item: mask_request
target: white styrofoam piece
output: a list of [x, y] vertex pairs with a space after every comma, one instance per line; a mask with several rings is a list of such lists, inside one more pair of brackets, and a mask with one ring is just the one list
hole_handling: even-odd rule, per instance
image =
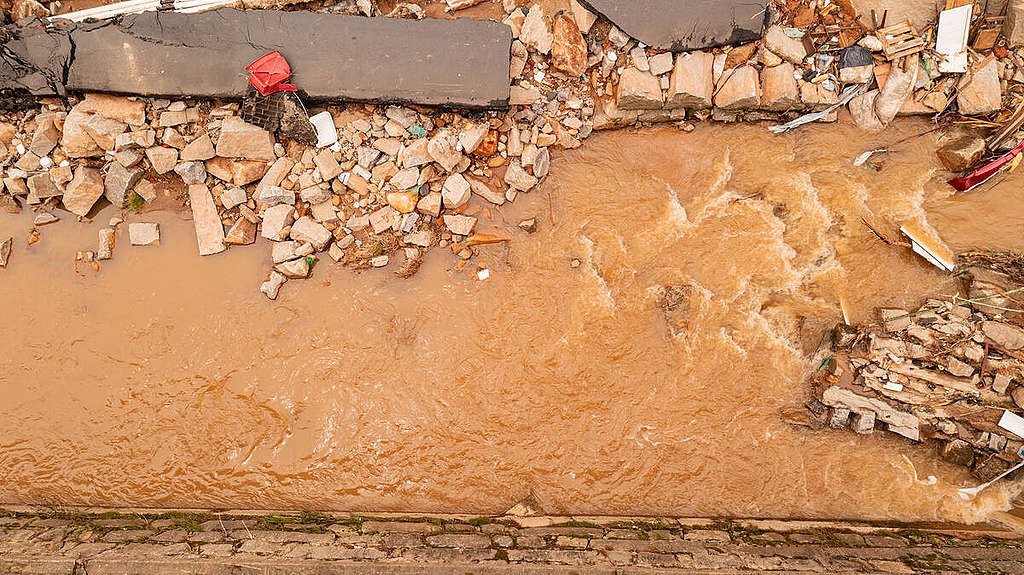
[[338, 136], [336, 127], [334, 123], [333, 118], [329, 111], [325, 111], [308, 118], [316, 130], [318, 141], [315, 147], [320, 148], [330, 146], [338, 141]]
[[1004, 409], [1003, 415], [998, 423], [999, 427], [1024, 439], [1024, 418]]

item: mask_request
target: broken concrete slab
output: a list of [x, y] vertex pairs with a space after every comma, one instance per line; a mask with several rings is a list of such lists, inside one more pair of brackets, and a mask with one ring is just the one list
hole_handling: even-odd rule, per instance
[[744, 43], [758, 40], [762, 35], [768, 13], [765, 1], [717, 0], [582, 0], [583, 4], [606, 18], [634, 38], [658, 50], [684, 51], [702, 48]]
[[[68, 89], [146, 95], [182, 95], [184, 89], [193, 96], [242, 98], [250, 89], [242, 68], [269, 51], [280, 50], [294, 71], [291, 81], [311, 100], [346, 100], [368, 102], [406, 102], [419, 104], [479, 108], [506, 107], [508, 102], [511, 35], [509, 27], [497, 22], [466, 19], [427, 19], [369, 18], [298, 11], [244, 10], [224, 8], [201, 13], [149, 12], [69, 27], [75, 49], [67, 79]], [[50, 55], [36, 52], [30, 61], [46, 62]]]
[[224, 230], [211, 194], [209, 188], [203, 184], [194, 184], [188, 186], [188, 192], [197, 240], [200, 255], [210, 255], [222, 252], [226, 249]]
[[16, 24], [0, 28], [0, 45], [3, 49], [0, 53], [0, 89], [26, 91], [35, 95], [65, 95], [64, 79], [71, 61], [73, 49], [66, 29], [46, 30], [37, 23], [33, 22], [23, 27]]

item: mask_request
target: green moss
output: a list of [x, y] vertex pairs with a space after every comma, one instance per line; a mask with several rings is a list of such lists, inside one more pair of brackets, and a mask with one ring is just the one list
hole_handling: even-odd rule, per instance
[[145, 200], [135, 192], [133, 190], [128, 197], [128, 205], [133, 211], [138, 212], [145, 206]]

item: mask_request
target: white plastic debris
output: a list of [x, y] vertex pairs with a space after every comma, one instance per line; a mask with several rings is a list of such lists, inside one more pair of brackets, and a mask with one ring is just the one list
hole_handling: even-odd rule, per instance
[[41, 167], [45, 169], [49, 169], [49, 168], [53, 167], [54, 163], [52, 159], [46, 156], [40, 158], [39, 162]]
[[480, 270], [477, 275], [479, 280], [482, 281], [488, 279], [490, 274], [488, 269], [484, 269]]
[[1013, 413], [1005, 409], [1004, 412], [998, 423], [999, 427], [1024, 439], [1024, 418]]
[[941, 57], [938, 63], [938, 71], [942, 73], [966, 73], [968, 61], [967, 44], [973, 8], [973, 3], [955, 8], [942, 11], [939, 16], [936, 40], [936, 51]]
[[926, 259], [928, 262], [945, 271], [953, 271], [955, 265], [954, 256], [948, 247], [939, 243], [929, 242], [922, 230], [918, 229], [916, 225], [908, 224], [900, 225], [900, 231], [911, 240], [911, 246], [914, 252]]
[[899, 383], [893, 382], [888, 382], [882, 386], [884, 389], [895, 392], [903, 392], [903, 385]]
[[329, 146], [337, 142], [338, 140], [337, 130], [330, 112], [324, 111], [309, 118], [310, 123], [313, 125], [316, 131], [318, 140], [316, 146], [318, 148]]

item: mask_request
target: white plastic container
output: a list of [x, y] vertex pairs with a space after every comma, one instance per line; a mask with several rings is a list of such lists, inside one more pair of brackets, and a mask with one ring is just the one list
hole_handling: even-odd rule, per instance
[[315, 147], [320, 148], [333, 145], [338, 141], [337, 130], [330, 112], [324, 111], [309, 118], [309, 120], [314, 127], [317, 134], [318, 141]]

